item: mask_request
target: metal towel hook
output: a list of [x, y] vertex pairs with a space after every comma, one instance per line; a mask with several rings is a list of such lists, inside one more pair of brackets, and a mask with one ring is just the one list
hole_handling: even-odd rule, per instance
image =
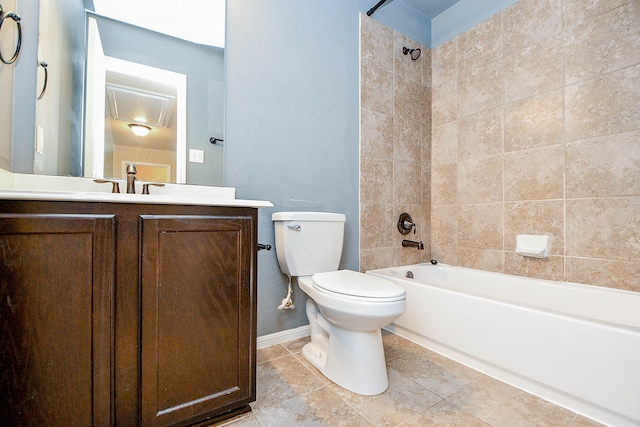
[[0, 4], [0, 31], [6, 18], [10, 18], [14, 20], [17, 26], [18, 35], [16, 44], [16, 48], [14, 53], [12, 57], [8, 60], [5, 59], [0, 49], [0, 60], [5, 64], [9, 65], [15, 62], [19, 55], [21, 47], [22, 39], [22, 35], [21, 20], [20, 16], [12, 12], [4, 12]]
[[47, 63], [43, 61], [39, 61], [38, 63], [38, 67], [42, 67], [44, 70], [44, 80], [42, 90], [37, 99], [38, 100], [42, 99], [44, 95], [47, 88], [48, 76], [48, 67]]

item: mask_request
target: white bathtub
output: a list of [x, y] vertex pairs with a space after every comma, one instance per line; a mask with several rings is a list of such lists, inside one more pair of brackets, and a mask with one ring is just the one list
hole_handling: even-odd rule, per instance
[[[371, 271], [367, 273], [391, 279], [405, 288], [407, 295], [407, 310], [388, 329], [417, 343], [503, 381], [602, 423], [614, 426], [640, 426], [640, 293], [562, 282], [540, 280], [445, 265], [419, 264]], [[405, 278], [408, 271], [413, 273], [414, 279]]]

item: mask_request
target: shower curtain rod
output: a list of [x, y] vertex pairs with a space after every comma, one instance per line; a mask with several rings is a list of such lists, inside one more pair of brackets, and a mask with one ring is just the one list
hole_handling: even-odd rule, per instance
[[367, 14], [367, 16], [371, 16], [379, 7], [387, 1], [388, 0], [381, 0], [365, 14]]

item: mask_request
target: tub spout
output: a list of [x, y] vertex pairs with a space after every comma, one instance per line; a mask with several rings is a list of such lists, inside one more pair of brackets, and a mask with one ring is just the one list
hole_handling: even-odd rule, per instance
[[403, 239], [401, 245], [402, 243], [402, 247], [411, 247], [415, 248], [419, 250], [424, 250], [424, 245], [422, 241], [419, 242], [410, 240]]

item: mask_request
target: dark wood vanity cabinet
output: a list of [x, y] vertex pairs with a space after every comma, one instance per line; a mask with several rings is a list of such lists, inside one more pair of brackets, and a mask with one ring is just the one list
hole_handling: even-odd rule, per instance
[[65, 425], [70, 426], [109, 425], [111, 421], [112, 330], [114, 278], [114, 242], [115, 222], [112, 216], [94, 215], [0, 214], [0, 401], [0, 424], [11, 426]]
[[172, 426], [200, 424], [249, 409], [248, 404], [255, 399], [256, 281], [256, 208], [67, 202], [0, 201], [0, 418], [2, 425], [127, 426]]

